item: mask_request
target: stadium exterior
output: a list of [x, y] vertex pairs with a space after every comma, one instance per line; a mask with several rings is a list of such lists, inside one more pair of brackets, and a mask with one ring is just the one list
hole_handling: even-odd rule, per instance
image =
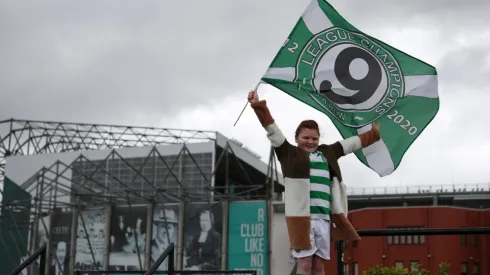
[[[294, 266], [289, 249], [284, 213], [282, 177], [272, 156], [266, 164], [238, 141], [228, 139], [218, 132], [206, 131], [35, 121], [9, 120], [0, 123], [0, 176], [4, 175], [2, 193], [2, 208], [0, 214], [0, 246], [9, 248], [0, 250], [0, 275], [5, 275], [37, 248], [42, 241], [48, 241], [48, 271], [52, 274], [72, 274], [76, 270], [144, 270], [170, 241], [177, 245], [175, 261], [178, 269], [255, 269], [259, 274], [288, 275]], [[350, 217], [356, 229], [378, 229], [411, 226], [439, 226], [436, 222], [420, 223], [416, 219], [431, 211], [451, 211], [464, 208], [464, 213], [483, 212], [490, 207], [490, 183], [470, 186], [440, 186], [384, 188], [348, 188]], [[432, 261], [419, 259], [411, 246], [388, 243], [388, 237], [365, 238], [356, 247], [347, 243], [343, 261], [346, 274], [359, 274], [371, 264], [395, 265], [403, 262], [406, 268], [413, 261], [433, 265], [443, 255], [462, 262], [453, 263], [454, 273], [467, 262], [468, 273], [476, 267], [482, 275], [489, 271], [488, 263], [478, 260], [488, 256], [490, 241], [487, 236], [481, 236], [479, 250], [474, 250], [469, 254], [456, 249], [449, 256], [447, 247], [439, 247], [433, 243], [454, 243], [456, 239], [450, 236], [424, 236], [425, 251], [431, 251]], [[326, 263], [327, 274], [334, 274], [336, 266], [335, 246], [332, 245], [332, 260]], [[217, 261], [195, 255], [195, 251], [213, 252]], [[478, 226], [463, 219], [447, 226]], [[369, 255], [364, 243], [381, 253]], [[37, 266], [32, 264], [28, 274], [35, 274]], [[199, 242], [207, 226], [206, 241]], [[483, 220], [488, 219], [488, 214], [479, 214]], [[385, 257], [389, 251], [394, 257]], [[166, 262], [160, 268], [165, 270]]]
[[[177, 269], [256, 269], [261, 274], [270, 274], [270, 261], [271, 201], [280, 199], [283, 191], [282, 178], [272, 161], [265, 163], [238, 141], [229, 139], [217, 132], [206, 131], [35, 121], [11, 120], [0, 123], [0, 171], [3, 176], [0, 246], [0, 274], [7, 274], [46, 240], [48, 244], [47, 270], [53, 274], [72, 274], [77, 270], [118, 270], [133, 271], [146, 269], [170, 242], [177, 244], [176, 261]], [[37, 265], [30, 265], [29, 274], [36, 274]], [[160, 269], [166, 269], [165, 262]], [[236, 233], [234, 228], [242, 228]]]

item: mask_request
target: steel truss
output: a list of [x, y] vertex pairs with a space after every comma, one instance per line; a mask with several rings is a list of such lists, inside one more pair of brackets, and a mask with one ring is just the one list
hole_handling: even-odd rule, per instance
[[162, 128], [115, 125], [59, 122], [9, 119], [0, 122], [0, 182], [3, 182], [6, 157], [16, 155], [30, 155], [79, 151], [110, 149], [126, 147], [156, 146], [157, 145], [212, 141], [216, 140], [216, 132], [212, 131], [189, 130]]
[[[122, 205], [183, 203], [200, 201], [204, 202], [219, 201], [264, 199], [269, 201], [274, 194], [274, 185], [279, 181], [279, 177], [272, 148], [271, 149], [267, 174], [261, 182], [252, 179], [244, 162], [238, 158], [229, 140], [213, 160], [215, 169], [209, 170], [201, 168], [187, 144], [202, 142], [216, 142], [217, 132], [205, 131], [109, 125], [19, 120], [12, 119], [0, 122], [0, 186], [4, 180], [6, 160], [7, 156], [45, 154], [71, 152], [81, 152], [71, 163], [57, 160], [49, 166], [40, 169], [26, 181], [18, 184], [33, 196], [32, 202], [16, 202], [10, 207], [31, 205], [30, 220], [18, 221], [14, 224], [6, 224], [12, 213], [0, 213], [0, 226], [16, 231], [28, 227], [31, 233], [38, 230], [38, 222], [42, 222], [42, 226], [46, 228], [42, 217], [60, 209], [69, 209], [79, 211], [94, 205]], [[199, 173], [202, 184], [202, 190], [196, 190], [195, 186], [189, 186], [181, 174], [173, 168], [185, 157], [190, 158], [193, 166]], [[141, 165], [134, 165], [116, 149], [125, 147], [146, 147], [150, 149]], [[157, 146], [181, 143], [182, 148], [171, 162], [160, 153]], [[124, 180], [110, 168], [110, 161], [118, 160], [133, 175], [130, 181]], [[85, 151], [110, 149], [109, 153], [102, 160], [95, 160], [86, 156]], [[230, 191], [230, 166], [234, 166], [234, 174], [243, 180], [245, 184], [233, 185], [234, 191]], [[163, 177], [164, 184], [157, 184], [157, 178], [161, 179], [161, 175], [157, 175], [157, 164], [164, 167], [167, 172]], [[29, 252], [34, 248], [35, 236], [29, 240]], [[224, 184], [220, 185], [211, 184], [219, 177]], [[16, 244], [17, 250], [28, 244]], [[168, 182], [173, 182], [175, 186], [168, 188]], [[0, 244], [5, 241], [0, 234]], [[148, 164], [152, 165], [148, 174]], [[103, 175], [105, 180], [101, 180], [100, 175]], [[119, 187], [116, 191], [113, 186]]]

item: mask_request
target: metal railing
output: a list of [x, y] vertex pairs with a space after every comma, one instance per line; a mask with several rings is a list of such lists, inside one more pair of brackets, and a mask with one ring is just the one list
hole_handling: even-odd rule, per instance
[[[173, 274], [210, 274], [244, 274], [257, 275], [257, 270], [206, 270], [202, 271], [198, 270], [173, 270]], [[113, 274], [117, 275], [122, 274], [132, 274], [130, 275], [138, 274], [142, 275], [149, 271], [141, 271], [78, 271], [74, 274], [81, 274], [93, 275], [102, 274], [109, 275]], [[171, 275], [167, 271], [163, 271], [159, 270], [154, 272], [153, 274], [166, 274]]]
[[[490, 234], [490, 227], [474, 227], [470, 228], [433, 228], [411, 229], [388, 229], [366, 230], [357, 230], [359, 236], [369, 237], [378, 236], [390, 236], [413, 235], [460, 235], [462, 234], [471, 235]], [[337, 271], [338, 275], [344, 275], [343, 258], [343, 251], [344, 245], [343, 241], [336, 241], [337, 259]]]
[[9, 275], [15, 275], [19, 274], [27, 267], [32, 263], [40, 256], [40, 258], [39, 275], [45, 275], [46, 265], [46, 257], [47, 245], [45, 242], [36, 252], [29, 257], [10, 273]]
[[[174, 261], [174, 256], [175, 244], [171, 243], [166, 249], [159, 257], [150, 267], [147, 271], [106, 271], [76, 271], [75, 274], [78, 275], [84, 274], [88, 275], [97, 274], [106, 274], [108, 275], [112, 273], [117, 274], [143, 274], [141, 275], [166, 274], [170, 275], [179, 274], [243, 274], [258, 275], [256, 270], [196, 270], [175, 270]], [[165, 271], [157, 270], [163, 262], [168, 256], [168, 270]]]
[[369, 186], [365, 187], [357, 186], [352, 186], [347, 188], [347, 195], [352, 196], [379, 195], [394, 195], [417, 194], [440, 194], [479, 193], [486, 193], [490, 192], [490, 183], [481, 183], [477, 184], [463, 184], [421, 185], [399, 186], [394, 186], [390, 187], [384, 186]]
[[168, 268], [167, 273], [170, 275], [175, 274], [174, 271], [175, 270], [174, 265], [174, 254], [175, 244], [172, 242], [154, 263], [153, 263], [145, 274], [146, 275], [151, 275], [155, 273], [159, 267], [168, 256]]

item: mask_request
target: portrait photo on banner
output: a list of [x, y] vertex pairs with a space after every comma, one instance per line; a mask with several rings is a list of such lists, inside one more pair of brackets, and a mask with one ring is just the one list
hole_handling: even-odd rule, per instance
[[185, 205], [184, 231], [183, 246], [183, 270], [221, 270], [221, 264], [222, 224], [222, 215], [223, 211], [221, 203], [189, 203]]
[[[153, 213], [152, 228], [151, 251], [151, 263], [154, 263], [171, 243], [175, 243], [174, 256], [174, 264], [177, 264], [177, 247], [179, 236], [179, 204], [159, 204], [154, 207]], [[168, 266], [168, 258], [166, 258], [158, 268], [157, 270], [167, 270]]]
[[110, 243], [109, 266], [109, 271], [130, 271], [141, 270], [145, 268], [147, 220], [148, 206], [146, 205], [126, 205], [114, 207], [111, 217]]
[[62, 212], [60, 208], [55, 210], [52, 217], [51, 228], [51, 259], [49, 265], [49, 275], [69, 275], [69, 268], [71, 243], [72, 223], [72, 212]]
[[[46, 216], [41, 216], [37, 218], [37, 230], [35, 233], [35, 243], [34, 241], [33, 246], [31, 249], [31, 253], [33, 253], [39, 249], [44, 243], [48, 243], [49, 232], [51, 220], [51, 216], [49, 215], [44, 215]], [[40, 259], [41, 258], [37, 258], [33, 263], [28, 274], [39, 274]], [[35, 229], [34, 224], [31, 232], [34, 232]]]

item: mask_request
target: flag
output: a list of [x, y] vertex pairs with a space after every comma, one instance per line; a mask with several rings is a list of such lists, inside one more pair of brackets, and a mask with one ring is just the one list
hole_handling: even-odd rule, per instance
[[389, 175], [398, 167], [406, 151], [438, 113], [439, 103], [437, 71], [434, 67], [360, 31], [347, 21], [325, 0], [312, 0], [275, 57], [261, 80], [279, 89], [300, 101], [327, 115], [345, 139], [371, 130], [371, 123], [377, 121], [381, 123], [380, 132], [381, 140], [370, 146], [355, 153], [359, 160], [381, 176]]

